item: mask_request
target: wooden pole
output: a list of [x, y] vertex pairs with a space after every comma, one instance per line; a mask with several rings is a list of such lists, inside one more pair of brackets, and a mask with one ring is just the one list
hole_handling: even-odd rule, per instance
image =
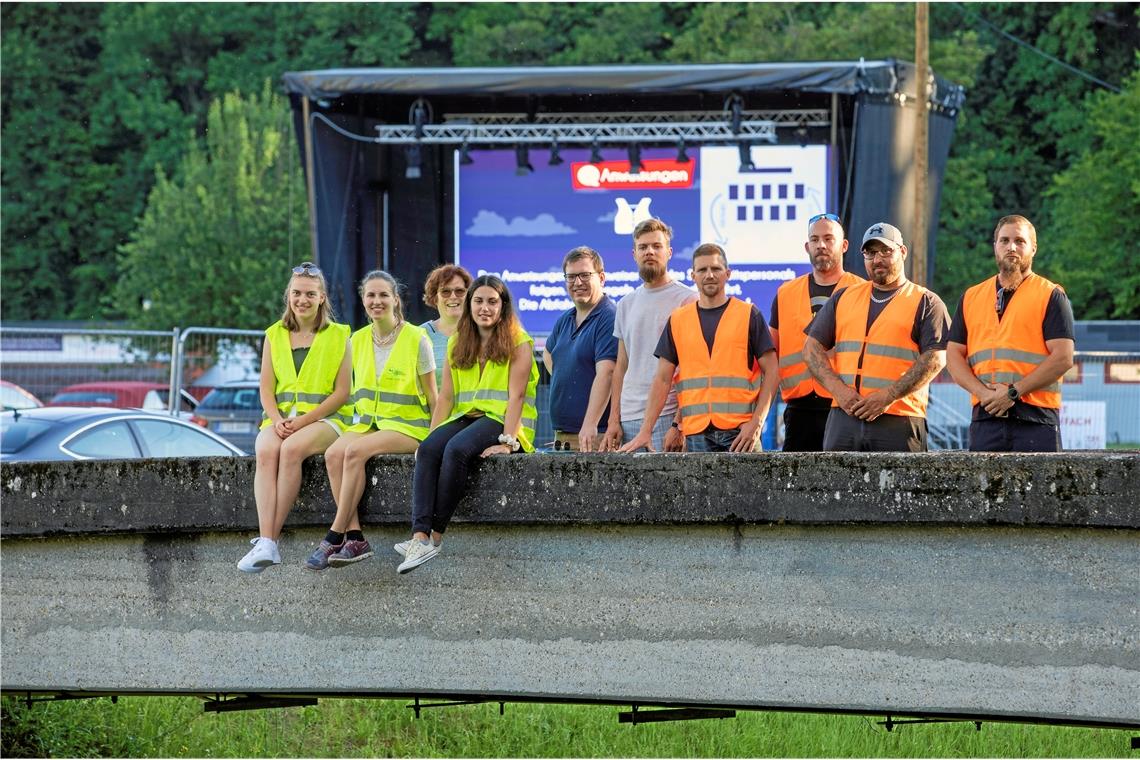
[[916, 93], [914, 155], [915, 192], [914, 197], [914, 227], [912, 235], [910, 255], [913, 282], [924, 287], [928, 285], [928, 220], [927, 216], [929, 95], [928, 29], [929, 11], [928, 2], [916, 2], [915, 7], [915, 61]]
[[306, 181], [307, 186], [311, 244], [311, 260], [320, 266], [317, 229], [317, 214], [315, 194], [315, 186], [313, 152], [310, 112], [310, 100], [303, 95], [302, 100], [302, 107], [304, 126]]

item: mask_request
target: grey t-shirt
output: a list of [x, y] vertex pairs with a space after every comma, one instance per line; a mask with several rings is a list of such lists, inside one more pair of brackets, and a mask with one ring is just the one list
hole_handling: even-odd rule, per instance
[[[613, 335], [624, 343], [628, 358], [628, 366], [624, 378], [621, 399], [621, 420], [625, 422], [642, 419], [645, 413], [650, 387], [658, 365], [658, 359], [654, 354], [663, 329], [672, 311], [681, 306], [697, 300], [697, 293], [679, 282], [672, 281], [654, 290], [642, 285], [618, 302]], [[677, 406], [675, 391], [670, 391], [661, 414], [673, 414]]]

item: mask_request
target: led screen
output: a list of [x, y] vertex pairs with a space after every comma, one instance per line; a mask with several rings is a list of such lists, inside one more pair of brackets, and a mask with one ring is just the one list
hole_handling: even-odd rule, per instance
[[644, 218], [659, 217], [673, 228], [673, 255], [669, 268], [675, 278], [690, 286], [691, 252], [702, 242], [716, 242], [726, 249], [732, 274], [728, 293], [757, 304], [767, 319], [778, 284], [809, 270], [804, 245], [808, 217], [832, 209], [827, 145], [752, 147], [753, 171], [740, 172], [740, 153], [736, 147], [690, 148], [688, 162], [678, 164], [674, 149], [643, 149], [641, 172], [632, 175], [625, 150], [603, 150], [603, 162], [591, 165], [589, 150], [561, 150], [564, 163], [549, 167], [547, 150], [531, 149], [529, 158], [534, 172], [519, 174], [514, 150], [470, 151], [473, 163], [461, 166], [456, 155], [456, 261], [474, 274], [495, 273], [505, 280], [515, 298], [523, 324], [534, 335], [548, 334], [559, 314], [572, 305], [563, 287], [561, 258], [575, 246], [588, 245], [602, 254], [607, 276], [605, 290], [616, 301], [640, 284], [632, 253], [632, 228]]

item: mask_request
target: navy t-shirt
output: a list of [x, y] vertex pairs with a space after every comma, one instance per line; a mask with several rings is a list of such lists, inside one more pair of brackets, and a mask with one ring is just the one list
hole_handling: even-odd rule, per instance
[[[604, 296], [580, 325], [575, 325], [576, 309], [572, 308], [560, 315], [544, 346], [551, 355], [553, 370], [550, 387], [550, 411], [553, 428], [559, 432], [578, 433], [588, 406], [591, 388], [596, 376], [596, 363], [605, 360], [616, 360], [618, 352], [618, 340], [613, 334], [616, 306], [608, 296]], [[597, 425], [600, 432], [605, 430], [609, 414], [608, 402]]]

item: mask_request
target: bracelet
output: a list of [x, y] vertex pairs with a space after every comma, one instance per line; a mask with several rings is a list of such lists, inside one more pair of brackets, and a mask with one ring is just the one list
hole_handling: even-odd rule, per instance
[[521, 445], [516, 437], [507, 433], [503, 433], [498, 438], [499, 443], [507, 446], [513, 452], [520, 450]]

